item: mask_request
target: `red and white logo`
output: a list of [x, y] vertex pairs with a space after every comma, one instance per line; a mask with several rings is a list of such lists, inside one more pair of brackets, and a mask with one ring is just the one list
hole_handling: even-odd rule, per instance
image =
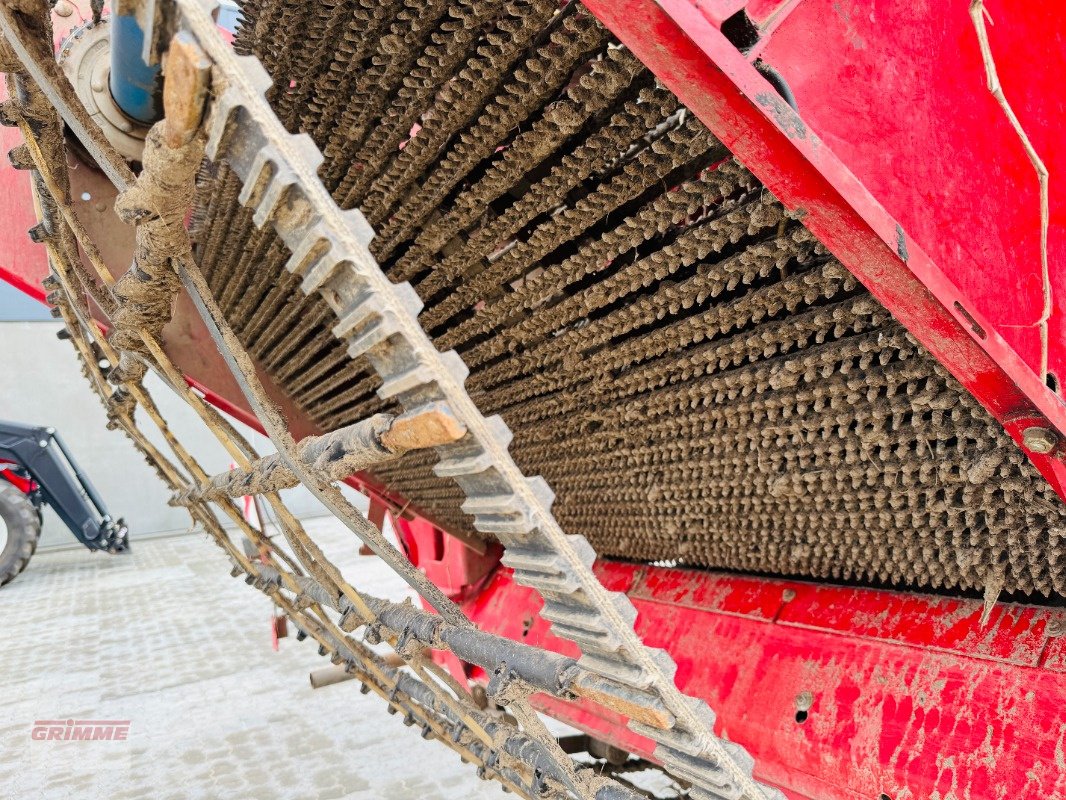
[[31, 739], [38, 741], [127, 741], [131, 720], [80, 720], [68, 719], [66, 720], [36, 720], [31, 730]]

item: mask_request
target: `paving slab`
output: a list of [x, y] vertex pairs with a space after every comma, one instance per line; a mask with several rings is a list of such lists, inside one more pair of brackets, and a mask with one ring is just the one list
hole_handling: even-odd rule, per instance
[[[454, 753], [388, 714], [380, 697], [359, 694], [357, 681], [311, 691], [307, 673], [329, 666], [311, 640], [282, 639], [278, 652], [273, 651], [268, 627], [273, 608], [266, 597], [229, 575], [229, 562], [204, 533], [191, 533], [134, 543], [130, 555], [110, 556], [80, 549], [36, 554], [25, 572], [0, 591], [0, 797], [22, 800], [253, 798], [340, 800], [477, 800], [503, 797], [499, 785], [482, 781]], [[399, 599], [412, 593], [378, 558], [358, 556], [356, 538], [332, 518], [307, 521], [307, 527], [354, 584], [376, 595]], [[124, 741], [36, 741], [31, 734], [36, 721], [96, 720], [130, 722]]]

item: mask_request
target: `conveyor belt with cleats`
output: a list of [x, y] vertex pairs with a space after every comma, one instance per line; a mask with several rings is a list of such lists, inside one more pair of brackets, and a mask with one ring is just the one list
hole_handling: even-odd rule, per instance
[[[362, 2], [247, 2], [235, 47], [258, 57], [275, 79], [270, 101], [290, 130], [310, 133], [327, 158], [319, 173], [340, 205], [360, 208], [377, 232], [370, 249], [394, 280], [411, 282], [425, 304], [420, 320], [442, 350], [456, 348], [472, 371], [466, 387], [485, 414], [500, 413], [514, 433], [512, 453], [525, 474], [542, 474], [557, 494], [553, 512], [566, 531], [583, 534], [601, 555], [780, 574], [924, 587], [1063, 594], [1066, 582], [1061, 560], [1066, 520], [1061, 502], [1000, 427], [628, 51], [578, 5], [549, 2]], [[381, 382], [331, 333], [337, 316], [318, 295], [305, 296], [284, 266], [290, 255], [271, 228], [258, 229], [238, 201], [241, 184], [225, 167], [202, 175], [196, 221], [197, 256], [224, 311], [249, 349], [324, 430], [334, 430], [390, 408], [374, 394]], [[434, 456], [428, 454], [377, 468], [375, 474], [449, 529], [473, 532], [458, 485], [433, 473]]]

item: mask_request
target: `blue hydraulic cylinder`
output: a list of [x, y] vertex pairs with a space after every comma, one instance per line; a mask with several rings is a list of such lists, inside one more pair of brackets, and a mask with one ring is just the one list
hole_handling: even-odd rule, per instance
[[145, 32], [138, 18], [145, 19], [146, 15], [137, 13], [152, 6], [151, 0], [117, 0], [112, 4], [110, 54], [110, 92], [116, 104], [126, 116], [145, 125], [151, 125], [163, 117], [162, 91], [163, 82], [160, 55], [155, 53], [148, 63], [144, 58]]

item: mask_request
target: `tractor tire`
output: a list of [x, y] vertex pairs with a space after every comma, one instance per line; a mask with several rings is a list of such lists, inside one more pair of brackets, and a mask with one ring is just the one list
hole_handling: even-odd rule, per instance
[[7, 541], [0, 554], [0, 586], [7, 584], [23, 571], [36, 549], [41, 531], [41, 522], [39, 514], [30, 499], [17, 488], [0, 478], [0, 515], [7, 529]]

